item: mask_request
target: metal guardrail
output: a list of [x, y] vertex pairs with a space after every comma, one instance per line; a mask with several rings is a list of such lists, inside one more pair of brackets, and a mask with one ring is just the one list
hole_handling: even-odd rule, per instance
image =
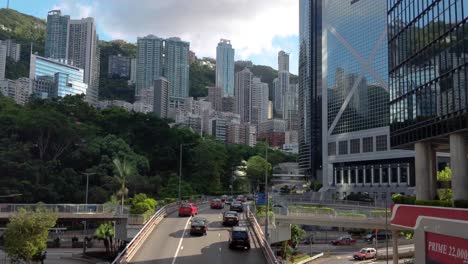
[[[298, 206], [289, 206], [287, 207], [277, 207], [273, 208], [274, 213], [278, 215], [291, 216], [314, 216], [334, 218], [334, 219], [339, 218], [347, 219], [351, 218], [366, 219], [385, 219], [385, 211], [372, 209], [334, 209], [328, 210], [317, 208], [310, 208]], [[392, 218], [391, 217], [391, 213], [387, 212], [388, 219]]]
[[254, 215], [251, 211], [249, 207], [247, 209], [247, 216], [256, 237], [260, 244], [263, 253], [266, 259], [268, 264], [278, 264], [280, 263], [272, 249], [269, 243], [265, 237], [263, 232]]
[[[176, 211], [179, 207], [180, 203], [176, 202], [164, 206], [159, 209], [155, 213], [146, 223], [133, 239], [129, 242], [123, 251], [119, 253], [119, 254], [111, 264], [127, 264], [138, 250], [142, 244], [153, 230], [160, 222], [166, 215]], [[198, 201], [192, 202], [196, 204], [201, 204], [205, 202], [203, 199]]]
[[324, 200], [318, 199], [315, 197], [307, 195], [283, 195], [273, 195], [273, 201], [291, 203], [307, 203], [321, 205], [325, 206], [328, 205], [348, 205], [362, 207], [385, 208], [385, 201], [367, 202], [358, 201], [342, 200], [332, 200], [334, 199]]
[[[19, 211], [20, 209], [33, 210], [40, 208], [43, 208], [50, 211], [58, 213], [79, 214], [100, 214], [109, 213], [120, 214], [120, 205], [94, 204], [0, 204], [0, 213], [14, 213]], [[128, 213], [128, 208], [124, 206], [123, 214]]]

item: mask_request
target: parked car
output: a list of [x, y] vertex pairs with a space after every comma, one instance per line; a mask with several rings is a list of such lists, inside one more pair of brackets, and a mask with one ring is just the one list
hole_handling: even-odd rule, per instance
[[208, 226], [208, 222], [206, 218], [198, 217], [196, 217], [192, 219], [191, 224], [190, 235], [200, 234], [201, 235], [205, 235], [207, 234]]
[[226, 195], [222, 195], [220, 199], [221, 199], [222, 202], [226, 202], [226, 201], [228, 198], [228, 196]]
[[221, 199], [213, 199], [210, 204], [210, 208], [213, 209], [222, 209], [224, 208], [224, 204]]
[[332, 240], [332, 244], [335, 245], [350, 245], [356, 243], [356, 240], [351, 238], [350, 236], [345, 236], [337, 238], [336, 240]]
[[355, 252], [353, 255], [353, 258], [356, 260], [362, 260], [375, 258], [377, 252], [375, 248], [362, 248], [359, 252]]
[[241, 202], [235, 201], [236, 202], [232, 202], [230, 206], [230, 211], [243, 212], [243, 204]]
[[246, 227], [233, 227], [230, 233], [229, 244], [229, 248], [232, 248], [230, 249], [241, 247], [241, 248], [250, 249], [250, 242], [249, 233]]
[[226, 226], [237, 226], [239, 223], [239, 217], [237, 212], [233, 211], [226, 211], [223, 215], [223, 225]]
[[379, 241], [385, 240], [386, 238], [391, 239], [391, 233], [387, 233], [385, 231], [381, 232], [378, 232], [377, 234], [377, 238], [375, 232], [374, 233], [370, 233], [366, 235], [365, 240], [366, 242], [371, 243], [374, 241], [374, 237], [375, 238]]
[[184, 203], [186, 204], [182, 204], [179, 208], [178, 215], [181, 216], [194, 216], [198, 214], [198, 207], [192, 203]]

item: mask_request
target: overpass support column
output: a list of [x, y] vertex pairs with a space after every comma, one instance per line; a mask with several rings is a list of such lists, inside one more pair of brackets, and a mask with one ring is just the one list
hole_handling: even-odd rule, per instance
[[396, 230], [392, 230], [392, 237], [393, 257], [393, 264], [397, 264], [399, 263], [398, 244], [398, 237], [399, 239], [398, 233], [400, 233]]
[[465, 136], [460, 133], [455, 134], [450, 134], [450, 163], [452, 171], [452, 182], [453, 196], [453, 200], [468, 200], [468, 166], [466, 142]]
[[417, 142], [414, 147], [415, 149], [415, 165], [416, 187], [416, 198], [419, 200], [433, 200], [436, 195], [436, 157], [435, 152], [432, 148], [430, 142]]

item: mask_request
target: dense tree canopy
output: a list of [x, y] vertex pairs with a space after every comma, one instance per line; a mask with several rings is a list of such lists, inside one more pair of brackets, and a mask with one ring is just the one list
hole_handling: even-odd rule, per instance
[[[84, 103], [81, 96], [69, 96], [64, 98], [44, 100], [35, 99], [25, 106], [16, 105], [12, 100], [0, 96], [0, 195], [19, 194], [18, 202], [77, 203], [84, 202], [86, 177], [83, 173], [91, 173], [89, 177], [89, 203], [101, 203], [109, 200], [111, 195], [117, 195], [117, 191], [122, 188], [113, 161], [115, 159], [125, 160], [136, 169], [126, 180], [126, 186], [129, 198], [138, 193], [145, 193], [152, 197], [178, 197], [178, 176], [180, 144], [184, 143], [182, 171], [182, 195], [209, 193], [228, 191], [231, 183], [233, 169], [255, 155], [263, 156], [265, 145], [260, 143], [254, 148], [246, 146], [225, 144], [210, 138], [202, 138], [197, 134], [185, 128], [170, 128], [166, 121], [149, 114], [130, 112], [120, 108], [111, 108], [100, 111], [93, 108]], [[269, 160], [273, 165], [285, 161], [294, 161], [296, 157], [272, 150], [269, 154]]]

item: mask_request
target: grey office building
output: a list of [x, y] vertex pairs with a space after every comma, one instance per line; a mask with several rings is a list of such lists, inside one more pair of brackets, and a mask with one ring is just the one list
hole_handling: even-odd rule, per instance
[[189, 94], [189, 55], [189, 50], [190, 46], [189, 42], [182, 41], [180, 38], [174, 37], [165, 40], [165, 45], [164, 50], [165, 54], [164, 69], [164, 75], [169, 82], [170, 92], [170, 104], [176, 106], [183, 103]]
[[167, 118], [168, 113], [169, 101], [169, 83], [166, 78], [160, 77], [154, 81], [154, 84], [153, 111], [158, 117], [163, 118]]
[[124, 78], [128, 78], [130, 77], [131, 67], [131, 60], [133, 60], [129, 57], [123, 56], [120, 54], [116, 55], [113, 55], [109, 56], [108, 63], [108, 77], [113, 78], [113, 77]]
[[47, 24], [45, 46], [45, 57], [49, 58], [58, 59], [67, 59], [68, 35], [68, 30], [69, 26], [70, 16], [62, 16], [60, 10], [53, 10], [48, 12], [47, 20]]
[[138, 38], [137, 42], [136, 75], [136, 95], [139, 95], [140, 90], [146, 89], [152, 85], [154, 80], [162, 76], [163, 76], [163, 61], [164, 39], [151, 35], [145, 36], [147, 37]]

